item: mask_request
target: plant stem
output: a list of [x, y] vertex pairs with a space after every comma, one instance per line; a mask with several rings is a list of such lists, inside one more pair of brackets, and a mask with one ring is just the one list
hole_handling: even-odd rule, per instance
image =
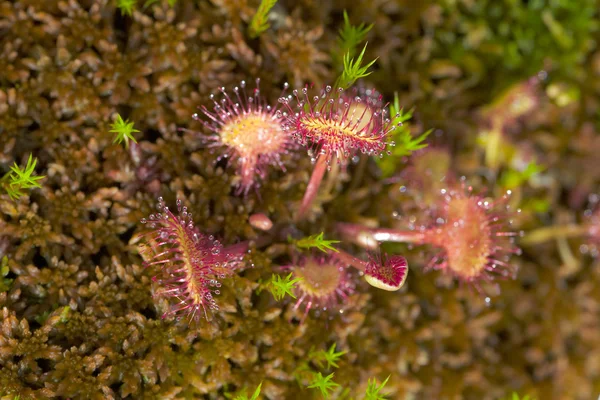
[[299, 209], [295, 219], [296, 223], [297, 222], [302, 220], [312, 204], [318, 192], [319, 187], [321, 183], [326, 170], [327, 170], [327, 159], [324, 155], [319, 155], [307, 187]]
[[336, 226], [339, 232], [348, 239], [361, 246], [370, 249], [374, 249], [378, 247], [379, 242], [397, 242], [421, 244], [425, 241], [426, 233], [420, 231], [400, 230], [385, 228], [372, 228], [356, 224], [346, 223], [338, 223]]
[[324, 186], [321, 192], [325, 197], [327, 199], [334, 197], [331, 193], [335, 185], [338, 181], [338, 177], [340, 170], [340, 164], [337, 160], [337, 156], [336, 158], [335, 154], [329, 164], [331, 166], [328, 172], [327, 177], [323, 185]]
[[330, 252], [330, 255], [334, 256], [340, 261], [345, 264], [349, 265], [363, 272], [365, 272], [368, 263], [340, 249], [336, 252]]
[[590, 228], [586, 225], [580, 225], [571, 224], [567, 225], [556, 225], [539, 228], [529, 232], [521, 242], [522, 244], [531, 245], [542, 243], [558, 237], [575, 237], [587, 235]]

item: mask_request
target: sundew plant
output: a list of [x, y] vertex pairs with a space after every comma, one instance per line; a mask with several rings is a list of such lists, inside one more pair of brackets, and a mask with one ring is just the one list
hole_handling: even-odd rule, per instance
[[600, 38], [597, 0], [324, 2], [277, 0], [75, 0], [47, 1], [15, 0], [0, 5], [0, 399], [269, 399], [593, 399], [600, 393], [600, 118]]

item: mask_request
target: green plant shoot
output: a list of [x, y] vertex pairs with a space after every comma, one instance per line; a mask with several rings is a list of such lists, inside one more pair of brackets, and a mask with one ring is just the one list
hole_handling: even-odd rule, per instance
[[295, 299], [296, 297], [293, 292], [296, 284], [302, 280], [301, 278], [292, 279], [292, 272], [290, 274], [283, 278], [279, 275], [273, 274], [270, 284], [268, 285], [268, 289], [276, 300], [280, 301], [287, 295], [288, 295]]
[[344, 23], [342, 27], [339, 31], [338, 42], [336, 50], [332, 54], [333, 59], [336, 66], [336, 70], [341, 71], [343, 68], [343, 57], [347, 54], [351, 57], [355, 56], [359, 44], [364, 41], [365, 37], [372, 28], [373, 24], [366, 26], [364, 22], [357, 26], [353, 26], [350, 22], [347, 12], [344, 9]]
[[385, 400], [385, 397], [380, 393], [387, 383], [390, 377], [389, 375], [380, 385], [377, 384], [377, 380], [375, 378], [369, 379], [367, 388], [365, 394], [365, 400]]
[[329, 374], [325, 377], [319, 372], [315, 374], [314, 373], [312, 381], [308, 388], [317, 389], [321, 392], [321, 394], [325, 399], [329, 399], [332, 393], [336, 388], [341, 386], [332, 380], [334, 373]]
[[339, 47], [342, 51], [342, 54], [350, 54], [351, 58], [355, 54], [358, 46], [365, 38], [368, 33], [375, 24], [371, 24], [367, 26], [363, 22], [358, 26], [353, 26], [350, 22], [347, 12], [344, 10], [343, 17], [344, 15], [344, 24], [339, 33], [338, 43]]
[[117, 0], [116, 3], [117, 8], [121, 11], [121, 15], [123, 15], [132, 16], [132, 15], [137, 3], [137, 0]]
[[331, 245], [341, 242], [337, 240], [325, 240], [323, 237], [324, 233], [322, 231], [321, 233], [309, 236], [298, 240], [292, 241], [295, 246], [301, 249], [307, 249], [316, 248], [323, 252], [328, 253], [328, 250], [338, 252], [336, 248]]
[[277, 0], [262, 0], [256, 12], [251, 21], [249, 28], [249, 34], [251, 38], [255, 38], [259, 36], [271, 26], [268, 22], [268, 15], [270, 11], [275, 5], [277, 2]]
[[333, 343], [331, 347], [326, 351], [325, 350], [311, 351], [309, 354], [309, 356], [313, 362], [321, 368], [324, 368], [325, 363], [327, 364], [327, 368], [330, 369], [333, 367], [335, 368], [339, 368], [339, 365], [337, 363], [341, 357], [343, 355], [347, 353], [347, 351], [336, 352], [336, 343]]
[[391, 140], [395, 145], [390, 148], [391, 153], [388, 157], [376, 158], [376, 161], [380, 168], [384, 177], [389, 177], [396, 171], [397, 163], [399, 158], [407, 156], [420, 149], [427, 147], [425, 140], [431, 133], [431, 129], [417, 136], [413, 137], [411, 133], [409, 125], [404, 123], [411, 119], [413, 114], [413, 110], [406, 111], [400, 107], [398, 95], [396, 92], [394, 98], [394, 103], [390, 105], [390, 115], [392, 115], [392, 123], [397, 126], [393, 132]]
[[40, 188], [41, 186], [38, 181], [46, 177], [34, 175], [35, 167], [37, 163], [37, 159], [34, 159], [30, 153], [26, 166], [22, 170], [15, 162], [11, 169], [11, 170], [0, 179], [0, 186], [6, 191], [10, 198], [14, 200], [18, 199], [25, 194], [22, 190], [36, 188]]
[[129, 146], [129, 140], [131, 140], [136, 143], [138, 143], [132, 134], [136, 133], [141, 131], [134, 129], [134, 123], [127, 120], [124, 121], [120, 115], [117, 115], [117, 119], [111, 126], [112, 129], [109, 132], [117, 134], [112, 142], [120, 144], [120, 143], [124, 142], [127, 149]]
[[260, 395], [262, 385], [262, 381], [255, 390], [251, 397], [250, 398], [248, 397], [245, 389], [242, 390], [241, 393], [237, 394], [233, 399], [234, 400], [257, 400], [259, 395]]
[[363, 49], [360, 54], [356, 59], [351, 56], [350, 52], [346, 52], [343, 58], [343, 71], [336, 83], [336, 87], [344, 88], [345, 89], [351, 86], [359, 79], [369, 75], [373, 72], [368, 70], [377, 60], [377, 58], [362, 67], [364, 54], [366, 50], [368, 43], [363, 47]]

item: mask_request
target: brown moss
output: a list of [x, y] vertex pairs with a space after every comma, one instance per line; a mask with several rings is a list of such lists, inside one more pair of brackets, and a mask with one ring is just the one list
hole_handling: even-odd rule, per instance
[[267, 37], [264, 44], [270, 56], [277, 60], [277, 63], [282, 72], [286, 73], [292, 78], [290, 83], [295, 87], [302, 87], [306, 81], [314, 84], [318, 87], [325, 83], [330, 74], [324, 65], [329, 59], [328, 55], [319, 48], [317, 43], [323, 34], [323, 28], [319, 26], [307, 28], [301, 20], [300, 15], [287, 16], [284, 24], [276, 37]]
[[106, 358], [99, 352], [90, 355], [86, 355], [86, 347], [83, 345], [78, 348], [73, 347], [63, 353], [55, 368], [51, 374], [51, 382], [49, 385], [56, 395], [68, 397], [77, 397], [95, 399], [114, 399], [115, 395], [112, 389], [102, 382], [102, 377], [96, 376]]

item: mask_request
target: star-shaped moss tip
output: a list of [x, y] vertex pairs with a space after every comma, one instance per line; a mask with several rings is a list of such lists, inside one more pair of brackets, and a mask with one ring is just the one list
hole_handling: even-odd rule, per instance
[[134, 123], [127, 120], [123, 120], [121, 116], [117, 115], [115, 122], [111, 126], [112, 129], [108, 132], [117, 133], [112, 143], [119, 143], [125, 142], [125, 145], [128, 149], [129, 143], [129, 139], [136, 143], [138, 143], [132, 134], [140, 131], [134, 128]]

